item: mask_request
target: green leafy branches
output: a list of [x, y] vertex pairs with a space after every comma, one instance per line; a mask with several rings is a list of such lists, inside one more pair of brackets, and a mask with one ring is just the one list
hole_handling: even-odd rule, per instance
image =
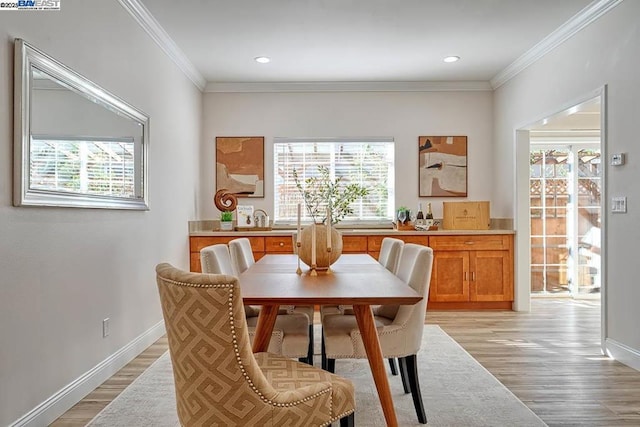
[[353, 210], [350, 205], [359, 198], [366, 196], [369, 192], [367, 188], [354, 183], [344, 185], [342, 176], [332, 181], [330, 176], [330, 172], [328, 168], [324, 166], [318, 166], [318, 175], [307, 178], [302, 183], [295, 169], [293, 171], [293, 175], [296, 186], [303, 198], [306, 210], [313, 219], [314, 222], [320, 222], [325, 223], [327, 219], [327, 207], [330, 207], [332, 224], [338, 223], [348, 215], [352, 214]]

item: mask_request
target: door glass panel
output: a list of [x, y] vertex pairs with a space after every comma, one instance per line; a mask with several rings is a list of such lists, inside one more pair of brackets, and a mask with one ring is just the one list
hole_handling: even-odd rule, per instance
[[600, 292], [600, 240], [601, 166], [599, 149], [573, 148], [567, 145], [554, 145], [552, 149], [531, 147], [530, 164], [531, 273], [531, 293], [566, 293], [570, 292], [574, 295]]
[[596, 293], [600, 292], [600, 278], [601, 260], [600, 253], [601, 231], [601, 165], [600, 150], [584, 149], [578, 151], [578, 190], [577, 205], [578, 218], [577, 222], [578, 246], [576, 262], [578, 266], [577, 282], [577, 290], [578, 294]]

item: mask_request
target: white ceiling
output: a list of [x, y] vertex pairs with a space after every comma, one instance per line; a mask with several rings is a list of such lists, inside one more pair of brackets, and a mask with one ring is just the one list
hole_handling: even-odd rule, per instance
[[[591, 0], [227, 0], [140, 0], [207, 82], [224, 83], [377, 82], [420, 82], [489, 81], [590, 4]], [[253, 61], [256, 56], [270, 56], [273, 62], [263, 65]], [[458, 55], [462, 60], [447, 65], [442, 59], [448, 55]]]

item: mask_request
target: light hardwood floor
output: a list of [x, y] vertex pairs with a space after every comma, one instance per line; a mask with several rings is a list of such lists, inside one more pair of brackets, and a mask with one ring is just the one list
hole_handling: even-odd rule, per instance
[[[602, 356], [600, 350], [600, 305], [597, 300], [577, 301], [568, 299], [533, 299], [531, 314], [506, 311], [474, 312], [427, 312], [427, 323], [438, 324], [499, 380], [550, 426], [640, 426], [640, 372]], [[57, 427], [85, 425], [91, 419], [167, 349], [166, 338], [162, 338], [52, 424]]]

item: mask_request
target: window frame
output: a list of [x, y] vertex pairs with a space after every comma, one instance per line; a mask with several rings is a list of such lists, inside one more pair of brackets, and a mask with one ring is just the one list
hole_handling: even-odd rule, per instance
[[[347, 138], [313, 138], [307, 137], [301, 138], [275, 137], [273, 143], [273, 184], [274, 198], [273, 204], [274, 212], [273, 217], [275, 226], [289, 226], [296, 223], [296, 218], [292, 217], [278, 218], [279, 201], [279, 195], [278, 188], [281, 180], [278, 175], [279, 169], [279, 146], [283, 144], [365, 144], [369, 143], [376, 144], [382, 143], [388, 145], [385, 160], [387, 164], [387, 190], [386, 201], [387, 199], [386, 215], [384, 218], [370, 219], [355, 219], [351, 218], [342, 220], [337, 226], [340, 228], [360, 228], [364, 227], [373, 228], [387, 227], [392, 225], [394, 212], [395, 198], [395, 141], [393, 137], [361, 137], [355, 138], [351, 137]], [[300, 199], [302, 205], [303, 215], [303, 221], [310, 221], [309, 215], [305, 215], [304, 202]], [[331, 154], [332, 162], [330, 169], [332, 172], [332, 178], [335, 170], [335, 158]]]

